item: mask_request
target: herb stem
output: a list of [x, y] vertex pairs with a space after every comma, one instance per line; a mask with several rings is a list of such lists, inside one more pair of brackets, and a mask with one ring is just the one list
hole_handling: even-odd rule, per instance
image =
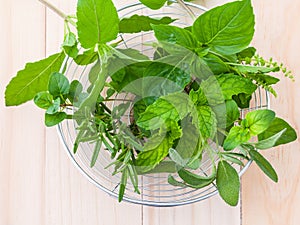
[[75, 25], [74, 21], [70, 20], [70, 17], [68, 16], [63, 12], [47, 0], [37, 0], [39, 1], [43, 4], [48, 8], [55, 12], [57, 14], [61, 17], [66, 21], [75, 26], [76, 24]]

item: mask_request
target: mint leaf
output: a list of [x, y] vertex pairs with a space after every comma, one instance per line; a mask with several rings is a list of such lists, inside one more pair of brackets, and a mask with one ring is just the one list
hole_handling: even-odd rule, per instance
[[157, 25], [162, 24], [169, 24], [175, 21], [175, 19], [170, 18], [172, 17], [152, 18], [148, 16], [140, 15], [134, 15], [129, 18], [124, 18], [121, 20], [119, 25], [120, 33], [138, 33], [142, 31], [148, 31], [152, 30], [151, 24]]
[[183, 181], [188, 185], [194, 188], [202, 188], [209, 185], [214, 181], [216, 177], [216, 173], [214, 171], [211, 176], [204, 177], [197, 174], [195, 174], [189, 171], [184, 169], [180, 169], [178, 172], [178, 174]]
[[191, 110], [192, 106], [190, 101], [188, 95], [181, 93], [175, 93], [165, 96], [161, 97], [151, 105], [147, 107], [146, 111], [140, 115], [140, 117], [137, 122], [137, 125], [147, 130], [151, 129], [154, 130], [160, 127], [168, 119], [172, 120], [177, 121], [184, 118]]
[[47, 92], [45, 91], [43, 92], [41, 92], [37, 94], [34, 98], [34, 103], [39, 107], [43, 109], [48, 109], [53, 103], [53, 96]]
[[47, 58], [37, 62], [31, 63], [27, 63], [24, 69], [18, 72], [16, 77], [12, 79], [6, 88], [5, 95], [5, 102], [7, 106], [19, 105], [28, 101], [34, 98], [39, 92], [46, 91], [48, 87], [48, 83], [50, 75], [54, 72], [59, 71], [65, 57], [64, 53], [59, 53], [50, 56]]
[[100, 43], [103, 44], [116, 39], [117, 35], [119, 31], [119, 20], [116, 8], [111, 0], [78, 0], [77, 7], [77, 25], [78, 35], [81, 46], [87, 49], [91, 48]]
[[[198, 46], [198, 42], [197, 40], [192, 33], [185, 29], [174, 26], [168, 25], [152, 25], [155, 35], [159, 42], [163, 42], [161, 43], [167, 42], [174, 45], [179, 45], [189, 49], [193, 49], [197, 47]], [[175, 46], [172, 47], [175, 48]]]
[[273, 111], [265, 109], [266, 110], [257, 110], [247, 113], [245, 118], [247, 121], [250, 131], [251, 135], [257, 135], [265, 131], [270, 125], [274, 119], [275, 118], [275, 114]]
[[229, 133], [224, 142], [223, 147], [226, 151], [232, 150], [242, 143], [249, 141], [250, 137], [251, 138], [250, 134], [249, 129], [245, 129], [239, 126], [235, 126], [231, 128]]
[[253, 10], [250, 0], [244, 0], [242, 1], [237, 1], [225, 4], [221, 6], [212, 9], [203, 14], [194, 22], [192, 30], [194, 34], [198, 39], [201, 42], [206, 45], [207, 45], [217, 52], [227, 55], [237, 53], [246, 48], [250, 43], [253, 37], [254, 31], [254, 17]]
[[288, 129], [284, 128], [283, 130], [272, 136], [266, 139], [260, 141], [254, 144], [257, 149], [262, 149], [260, 150], [267, 149], [268, 149], [275, 146], [276, 143], [285, 132]]
[[197, 107], [198, 117], [198, 126], [202, 137], [205, 138], [212, 138], [214, 137], [217, 130], [217, 121], [216, 116], [211, 107], [209, 106], [199, 106]]
[[258, 152], [254, 150], [250, 150], [249, 153], [251, 157], [265, 174], [271, 179], [275, 182], [278, 182], [278, 177], [275, 170], [274, 169], [270, 163]]
[[162, 7], [167, 1], [168, 0], [138, 0], [146, 6], [152, 9], [156, 10]]
[[45, 125], [48, 127], [54, 126], [58, 124], [63, 121], [63, 120], [67, 118], [67, 114], [64, 112], [58, 112], [54, 114], [47, 114], [46, 112], [45, 117]]
[[232, 206], [236, 206], [238, 204], [240, 187], [240, 183], [239, 176], [235, 169], [228, 163], [225, 161], [220, 161], [218, 164], [216, 182], [219, 193], [225, 202]]
[[70, 85], [68, 80], [63, 74], [56, 72], [50, 76], [48, 87], [49, 92], [54, 98], [63, 96], [68, 94], [69, 93]]
[[288, 143], [293, 141], [297, 139], [297, 134], [295, 130], [285, 121], [283, 119], [279, 118], [276, 117], [269, 126], [264, 132], [258, 135], [258, 140], [260, 141], [265, 140], [271, 137], [281, 131], [281, 130], [286, 129], [286, 130], [280, 137], [276, 142], [274, 146], [278, 146], [279, 145]]

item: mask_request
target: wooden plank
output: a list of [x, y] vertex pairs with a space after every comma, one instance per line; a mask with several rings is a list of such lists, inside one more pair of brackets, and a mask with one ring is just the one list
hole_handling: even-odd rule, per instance
[[[287, 79], [282, 78], [282, 82], [276, 86], [279, 97], [271, 99], [271, 108], [277, 112], [277, 115], [285, 119], [298, 129], [300, 125], [299, 108], [298, 108], [300, 93], [298, 89], [300, 82], [297, 77], [297, 73], [300, 69], [298, 61], [300, 57], [300, 49], [299, 40], [300, 36], [299, 15], [300, 1], [296, 0], [292, 1], [268, 0], [263, 1], [253, 0], [256, 17], [256, 26], [255, 45], [262, 56], [267, 57], [273, 56], [275, 60], [282, 62], [296, 75], [296, 81], [294, 83]], [[242, 212], [244, 225], [260, 224], [269, 225], [278, 225], [285, 224], [294, 225], [299, 224], [300, 218], [298, 211], [300, 199], [300, 169], [298, 160], [300, 157], [299, 149], [300, 145], [299, 140], [291, 144], [271, 150], [262, 153], [270, 160], [277, 171], [279, 176], [279, 183], [275, 184], [259, 171], [258, 167], [253, 165], [245, 175], [243, 181], [243, 208]]]
[[30, 61], [34, 61], [44, 56], [44, 9], [35, 1], [23, 1], [13, 0], [9, 1], [1, 0], [1, 34], [0, 38], [1, 48], [0, 58], [1, 70], [1, 89], [0, 94], [1, 104], [0, 108], [2, 119], [0, 133], [0, 140], [1, 144], [0, 153], [0, 224], [6, 225], [29, 224], [43, 224], [44, 208], [43, 200], [44, 196], [44, 151], [45, 135], [43, 126], [42, 113], [31, 104], [27, 104], [21, 107], [15, 108], [4, 108], [4, 90], [5, 86], [12, 77], [20, 69], [24, 67], [25, 62]]
[[[89, 224], [105, 225], [109, 224], [116, 225], [120, 224], [129, 225], [141, 224], [141, 206], [134, 205], [126, 203], [119, 204], [116, 199], [109, 196], [87, 181], [87, 179], [72, 164], [60, 142], [56, 129], [47, 129], [46, 156], [46, 173], [45, 177], [46, 189], [46, 210], [45, 225], [68, 224], [76, 225]], [[47, 53], [52, 53], [58, 51], [63, 37], [63, 21], [51, 11], [47, 9]], [[73, 0], [64, 1], [52, 0], [51, 2], [67, 14], [74, 14], [77, 1]], [[128, 215], [132, 215], [130, 218]]]

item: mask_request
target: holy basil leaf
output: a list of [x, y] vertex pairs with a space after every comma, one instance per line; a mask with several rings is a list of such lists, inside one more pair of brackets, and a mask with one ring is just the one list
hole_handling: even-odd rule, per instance
[[245, 129], [239, 126], [235, 126], [231, 128], [229, 133], [224, 142], [223, 147], [226, 151], [232, 150], [242, 143], [249, 141], [250, 137], [251, 138], [250, 134], [249, 129]]
[[55, 97], [60, 97], [68, 94], [69, 93], [70, 85], [68, 80], [63, 74], [56, 72], [50, 76], [48, 87], [49, 93]]
[[172, 17], [152, 18], [148, 16], [140, 15], [134, 15], [129, 18], [123, 18], [120, 22], [119, 27], [120, 29], [120, 33], [138, 33], [142, 31], [148, 31], [152, 30], [151, 24], [159, 25], [160, 24], [169, 24], [175, 21], [175, 19], [170, 18]]
[[258, 140], [261, 141], [265, 140], [273, 136], [279, 132], [284, 129], [286, 129], [286, 130], [280, 137], [276, 142], [274, 146], [278, 146], [279, 145], [288, 143], [293, 141], [297, 139], [297, 134], [295, 130], [285, 121], [283, 119], [279, 118], [276, 117], [269, 126], [264, 132], [258, 135]]
[[240, 183], [239, 176], [237, 172], [230, 164], [225, 161], [221, 160], [218, 164], [216, 182], [219, 193], [225, 202], [232, 206], [236, 206], [238, 204], [240, 187]]
[[215, 136], [217, 129], [217, 121], [216, 116], [211, 107], [209, 106], [199, 106], [197, 107], [198, 117], [198, 126], [202, 137], [207, 138], [212, 138]]
[[91, 48], [100, 43], [103, 44], [113, 40], [116, 38], [119, 31], [119, 20], [116, 8], [111, 0], [78, 0], [77, 7], [77, 25], [78, 35], [81, 46], [87, 49]]
[[253, 10], [250, 0], [245, 0], [241, 1], [237, 1], [225, 4], [208, 11], [200, 16], [193, 24], [193, 32], [200, 42], [211, 47], [214, 50], [220, 53], [227, 55], [237, 53], [246, 48], [250, 43], [253, 37], [254, 31], [254, 17]]
[[275, 146], [276, 143], [285, 132], [286, 130], [286, 128], [276, 134], [266, 139], [260, 141], [256, 143], [255, 142], [255, 147], [258, 149], [264, 150], [262, 149], [268, 149]]
[[270, 163], [258, 152], [254, 150], [250, 150], [249, 153], [251, 157], [265, 174], [271, 179], [275, 182], [278, 182], [278, 177], [276, 172]]
[[54, 72], [59, 71], [65, 57], [64, 53], [58, 53], [40, 61], [32, 63], [27, 63], [25, 68], [17, 73], [17, 76], [12, 79], [6, 88], [5, 95], [5, 100], [6, 106], [20, 105], [20, 104], [24, 103], [29, 100], [33, 99], [38, 92], [46, 91], [48, 87], [48, 83], [50, 75]]
[[182, 93], [174, 93], [166, 96], [161, 97], [151, 105], [147, 107], [146, 111], [143, 113], [141, 115], [137, 122], [138, 126], [139, 126], [147, 130], [152, 129], [154, 130], [160, 127], [168, 119], [172, 120], [177, 121], [184, 118], [190, 111], [191, 113], [192, 104], [187, 95]]
[[194, 49], [198, 47], [198, 43], [196, 39], [192, 33], [185, 29], [174, 26], [168, 25], [152, 25], [155, 35], [159, 42], [162, 42], [162, 44], [165, 42], [172, 44], [173, 44], [173, 48], [176, 48], [176, 44], [186, 48], [190, 49]]
[[146, 6], [152, 9], [156, 10], [162, 7], [167, 1], [168, 0], [138, 0]]
[[180, 169], [178, 172], [178, 174], [183, 181], [190, 186], [194, 188], [202, 188], [209, 185], [214, 181], [216, 177], [216, 173], [214, 171], [211, 176], [206, 176], [208, 177], [197, 175], [199, 174], [195, 174], [189, 171], [184, 169]]
[[45, 117], [45, 125], [48, 127], [54, 126], [58, 124], [63, 121], [63, 120], [67, 118], [67, 114], [64, 112], [58, 112], [54, 114], [47, 114], [46, 112]]
[[270, 125], [274, 119], [275, 118], [275, 114], [273, 111], [266, 109], [262, 110], [257, 110], [247, 113], [245, 118], [248, 124], [248, 125], [251, 135], [257, 135], [265, 131]]
[[41, 92], [37, 94], [34, 98], [34, 103], [39, 107], [43, 109], [48, 109], [53, 103], [53, 96], [47, 92], [45, 91], [43, 92]]

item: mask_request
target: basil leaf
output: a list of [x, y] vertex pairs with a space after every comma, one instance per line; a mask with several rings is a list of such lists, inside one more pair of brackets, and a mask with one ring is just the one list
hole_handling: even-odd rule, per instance
[[274, 119], [275, 118], [275, 114], [273, 111], [266, 109], [262, 110], [257, 110], [247, 113], [245, 118], [247, 121], [250, 131], [251, 135], [257, 135], [265, 131], [270, 125]]
[[45, 117], [45, 125], [48, 127], [54, 126], [58, 124], [63, 121], [63, 120], [67, 118], [67, 114], [64, 112], [58, 112], [54, 114], [47, 114], [46, 112]]
[[6, 87], [5, 96], [5, 102], [7, 106], [19, 105], [28, 101], [34, 98], [39, 92], [46, 91], [48, 87], [48, 83], [50, 75], [54, 72], [59, 71], [65, 57], [65, 53], [59, 53], [50, 56], [47, 58], [37, 62], [31, 63], [27, 63], [24, 69], [18, 72], [16, 77], [14, 77]]
[[281, 130], [286, 129], [286, 130], [280, 137], [276, 142], [274, 146], [276, 146], [288, 143], [293, 141], [297, 139], [297, 134], [295, 130], [285, 121], [283, 119], [279, 118], [276, 117], [272, 122], [268, 128], [262, 133], [258, 135], [258, 140], [261, 141], [269, 138], [281, 131]]
[[34, 98], [34, 103], [39, 107], [43, 109], [48, 109], [53, 103], [53, 96], [47, 92], [45, 91], [43, 92], [41, 92], [37, 94]]
[[212, 138], [215, 136], [217, 129], [217, 121], [216, 116], [211, 107], [209, 106], [199, 106], [197, 107], [198, 117], [198, 126], [202, 137], [205, 138]]
[[175, 19], [170, 18], [172, 17], [152, 18], [148, 16], [140, 15], [134, 15], [129, 18], [124, 18], [121, 20], [119, 25], [120, 33], [138, 33], [142, 31], [148, 31], [152, 30], [151, 24], [157, 25], [162, 24], [169, 24], [175, 21]]
[[238, 204], [240, 188], [240, 183], [239, 176], [235, 169], [228, 163], [225, 161], [220, 161], [218, 164], [216, 181], [217, 187], [218, 190], [220, 195], [225, 202], [232, 206], [236, 206]]
[[218, 75], [223, 73], [227, 73], [229, 72], [229, 68], [228, 65], [225, 64], [224, 61], [219, 58], [219, 57], [212, 54], [208, 54], [203, 58], [206, 63], [212, 71], [214, 73], [212, 74]]
[[202, 89], [200, 88], [196, 91], [195, 91], [192, 89], [189, 94], [190, 98], [193, 102], [195, 105], [199, 105], [199, 106], [203, 105], [207, 105], [208, 103], [207, 99]]
[[254, 17], [253, 10], [250, 0], [245, 0], [241, 1], [237, 1], [225, 4], [208, 11], [203, 14], [194, 22], [192, 30], [194, 34], [198, 39], [202, 43], [209, 46], [214, 50], [220, 53], [227, 55], [237, 53], [246, 48], [250, 43], [253, 37], [254, 31]]
[[167, 1], [168, 0], [139, 0], [141, 3], [150, 8], [156, 10], [162, 7]]
[[152, 25], [154, 32], [155, 36], [158, 40], [158, 41], [163, 43], [166, 42], [173, 44], [173, 48], [176, 48], [176, 44], [181, 46], [189, 49], [193, 49], [197, 47], [198, 46], [198, 42], [197, 40], [192, 33], [185, 29], [174, 26], [168, 25]]
[[77, 7], [77, 25], [78, 35], [81, 46], [87, 49], [91, 48], [100, 43], [103, 44], [116, 39], [117, 35], [119, 31], [118, 24], [119, 26], [119, 20], [116, 8], [111, 0], [78, 0]]
[[190, 186], [194, 188], [202, 188], [209, 185], [214, 181], [216, 177], [216, 173], [214, 171], [211, 176], [203, 177], [205, 176], [200, 176], [189, 171], [184, 169], [180, 169], [178, 172], [178, 174], [183, 181]]
[[266, 139], [260, 141], [254, 144], [257, 149], [262, 149], [260, 150], [267, 149], [268, 149], [275, 146], [276, 143], [280, 138], [286, 131], [287, 130], [286, 128], [276, 134]]
[[238, 58], [243, 59], [244, 59], [244, 60], [248, 58], [249, 59], [250, 59], [255, 55], [256, 51], [257, 50], [253, 47], [248, 47], [237, 54]]
[[278, 177], [276, 172], [270, 163], [258, 152], [254, 150], [250, 150], [249, 153], [251, 157], [265, 174], [272, 180], [275, 182], [278, 182]]
[[229, 133], [224, 142], [223, 147], [225, 151], [233, 150], [235, 148], [239, 145], [245, 142], [249, 141], [250, 137], [251, 139], [250, 133], [248, 129], [245, 129], [239, 126], [235, 126], [231, 128]]
[[49, 93], [55, 97], [60, 97], [68, 94], [69, 93], [70, 85], [68, 80], [63, 74], [56, 72], [50, 76], [48, 87]]

